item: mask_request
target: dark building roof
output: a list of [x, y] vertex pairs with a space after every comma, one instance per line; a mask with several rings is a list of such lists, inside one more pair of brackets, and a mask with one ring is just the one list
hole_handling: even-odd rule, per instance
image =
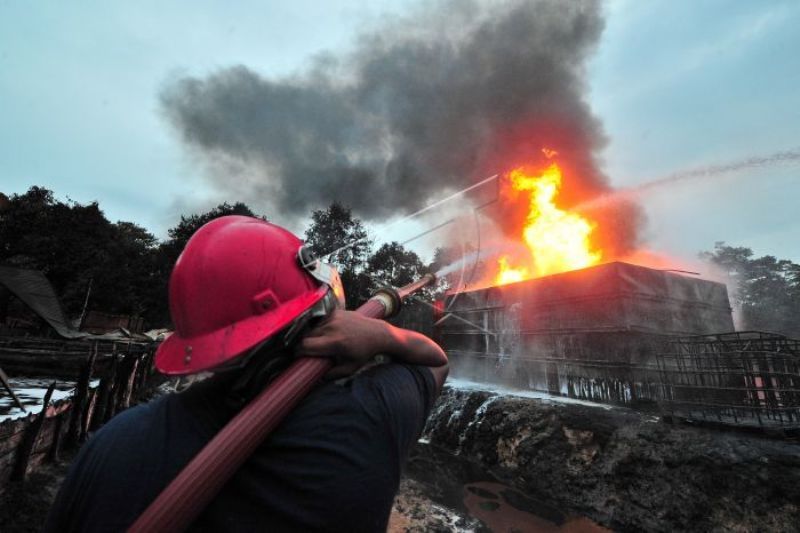
[[[666, 334], [707, 334], [733, 331], [734, 327], [727, 290], [724, 284], [670, 272], [619, 262], [612, 262], [593, 267], [501, 286], [467, 292], [447, 297], [445, 303], [446, 310], [477, 324], [483, 324], [485, 311], [490, 310], [490, 318], [502, 318], [510, 313], [515, 316], [520, 333], [583, 331], [636, 331]], [[460, 329], [469, 328], [463, 322], [447, 321], [446, 329]], [[492, 329], [499, 325], [487, 324]]]

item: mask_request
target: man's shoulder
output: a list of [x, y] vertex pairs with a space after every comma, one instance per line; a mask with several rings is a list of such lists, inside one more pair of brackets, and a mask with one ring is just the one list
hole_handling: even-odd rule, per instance
[[131, 522], [140, 511], [180, 467], [179, 461], [173, 461], [168, 451], [170, 436], [165, 429], [170, 419], [169, 410], [175, 400], [169, 395], [128, 409], [116, 415], [86, 442], [73, 462], [50, 513], [46, 531], [75, 530], [89, 531], [116, 530]]
[[426, 417], [436, 398], [436, 386], [432, 373], [425, 367], [404, 364], [388, 363], [369, 367], [346, 379], [328, 383], [315, 389], [289, 417], [294, 420], [321, 419], [325, 420], [330, 417], [341, 417], [342, 423], [351, 423], [355, 419], [363, 418], [366, 423], [378, 424], [382, 426], [398, 418], [410, 417], [417, 419]]
[[109, 467], [125, 470], [135, 469], [142, 465], [157, 465], [161, 468], [168, 468], [185, 460], [186, 451], [195, 450], [203, 445], [209, 436], [196, 417], [183, 405], [178, 394], [168, 394], [130, 408], [116, 415], [86, 442], [86, 450], [82, 453], [84, 462], [104, 464]]
[[414, 383], [420, 380], [426, 381], [433, 378], [431, 370], [425, 366], [394, 362], [387, 362], [389, 363], [377, 364], [368, 367], [351, 377], [350, 379], [354, 381], [359, 380], [366, 380], [375, 383], [381, 384], [386, 383], [391, 384], [405, 382]]
[[384, 430], [384, 434], [392, 439], [402, 441], [402, 447], [407, 449], [416, 439], [421, 431], [437, 397], [437, 389], [434, 376], [428, 367], [397, 363], [389, 363], [372, 367], [354, 376], [350, 385], [351, 393], [367, 418]]
[[430, 368], [423, 366], [400, 363], [389, 363], [374, 366], [357, 375], [353, 378], [355, 383], [367, 386], [377, 391], [383, 399], [387, 399], [386, 392], [392, 392], [391, 398], [398, 401], [409, 401], [413, 398], [422, 399], [427, 408], [431, 407], [437, 396], [437, 392], [435, 380]]
[[155, 399], [149, 402], [137, 405], [117, 414], [96, 433], [92, 437], [89, 442], [90, 445], [100, 445], [104, 447], [110, 444], [102, 441], [114, 441], [120, 439], [124, 439], [126, 443], [140, 439], [146, 436], [146, 428], [150, 428], [158, 419], [166, 416], [166, 412], [172, 400], [171, 395], [166, 395]]

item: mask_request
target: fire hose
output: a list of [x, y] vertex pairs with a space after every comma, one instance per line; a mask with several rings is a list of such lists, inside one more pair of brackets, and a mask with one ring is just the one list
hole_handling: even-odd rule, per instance
[[[179, 531], [187, 529], [221, 489], [255, 451], [263, 441], [333, 366], [332, 359], [301, 357], [281, 374], [224, 426], [154, 500], [130, 528], [128, 532]], [[373, 318], [387, 318], [396, 314], [406, 297], [433, 283], [436, 279], [434, 274], [427, 274], [417, 281], [398, 289], [381, 289], [355, 312]]]

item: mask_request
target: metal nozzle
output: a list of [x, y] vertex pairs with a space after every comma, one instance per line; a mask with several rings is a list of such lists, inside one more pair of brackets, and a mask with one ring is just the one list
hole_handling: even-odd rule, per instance
[[432, 273], [428, 273], [415, 282], [414, 282], [398, 289], [397, 290], [399, 297], [403, 299], [429, 285], [433, 284], [436, 280], [436, 276]]

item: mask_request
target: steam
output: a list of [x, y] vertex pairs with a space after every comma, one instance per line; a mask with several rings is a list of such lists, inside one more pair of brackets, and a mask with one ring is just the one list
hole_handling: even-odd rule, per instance
[[[543, 146], [557, 151], [567, 179], [578, 184], [565, 190], [561, 200], [568, 206], [609, 192], [607, 180], [597, 168], [594, 157], [605, 142], [603, 130], [585, 102], [584, 64], [596, 45], [604, 25], [598, 3], [589, 1], [519, 0], [477, 2], [448, 0], [415, 10], [382, 26], [363, 30], [350, 53], [317, 58], [297, 77], [269, 79], [242, 65], [223, 69], [203, 78], [187, 77], [170, 82], [161, 93], [162, 107], [183, 140], [209, 167], [208, 177], [218, 188], [243, 198], [263, 199], [283, 218], [305, 218], [310, 210], [338, 200], [352, 207], [359, 216], [374, 219], [414, 212], [432, 199], [518, 165], [538, 162]], [[623, 249], [635, 239], [636, 209], [617, 206], [606, 222], [616, 230], [614, 238]], [[504, 206], [493, 213], [504, 230], [518, 229], [526, 202], [516, 202], [521, 206]]]

